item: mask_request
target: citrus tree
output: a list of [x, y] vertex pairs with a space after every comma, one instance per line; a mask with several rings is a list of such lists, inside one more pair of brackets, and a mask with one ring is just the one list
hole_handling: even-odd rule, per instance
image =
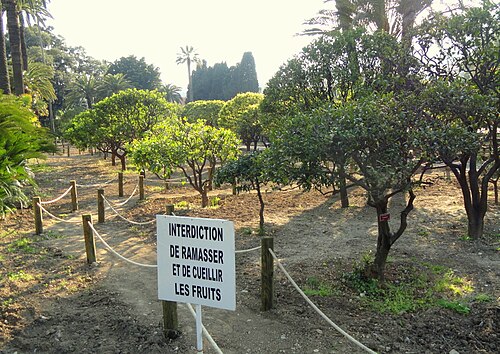
[[203, 120], [191, 123], [177, 119], [158, 124], [141, 139], [135, 140], [130, 146], [134, 162], [140, 167], [147, 169], [163, 179], [169, 178], [174, 169], [180, 169], [187, 180], [194, 189], [200, 193], [202, 207], [208, 206], [208, 188], [210, 181], [210, 177], [206, 169], [218, 163], [223, 165], [228, 161], [235, 159], [239, 152], [238, 148], [239, 142], [237, 137], [232, 131], [222, 128], [216, 128], [206, 125]]
[[128, 89], [115, 94], [96, 103], [93, 108], [78, 115], [73, 119], [66, 130], [65, 135], [71, 142], [80, 147], [94, 147], [103, 152], [110, 153], [120, 159], [122, 170], [126, 170], [126, 156], [128, 152], [128, 144], [135, 140], [140, 138], [156, 124], [177, 114], [178, 106], [167, 102], [159, 92], [133, 89]]
[[219, 116], [219, 125], [232, 130], [236, 132], [246, 146], [248, 151], [250, 151], [252, 143], [254, 146], [254, 151], [261, 136], [262, 129], [261, 115], [259, 106], [264, 98], [262, 94], [250, 92], [237, 94], [233, 99], [226, 102], [220, 111]]

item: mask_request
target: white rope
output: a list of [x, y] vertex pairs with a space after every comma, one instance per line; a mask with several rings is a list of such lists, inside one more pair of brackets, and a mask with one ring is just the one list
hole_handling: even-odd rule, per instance
[[262, 246], [258, 246], [250, 249], [240, 250], [236, 250], [235, 253], [244, 253], [249, 252], [260, 249], [261, 247]]
[[74, 221], [66, 220], [62, 219], [56, 216], [48, 211], [39, 203], [36, 204], [41, 208], [42, 212], [43, 211], [49, 215], [51, 217], [59, 221], [69, 223], [78, 223], [81, 221], [75, 220]]
[[122, 206], [126, 204], [135, 194], [138, 188], [139, 184], [136, 184], [136, 185], [131, 195], [123, 202], [117, 203], [113, 203], [117, 206]]
[[103, 199], [106, 203], [112, 210], [116, 215], [125, 221], [136, 225], [144, 225], [151, 224], [157, 221], [155, 219], [145, 222], [137, 222], [127, 219], [120, 214], [110, 203], [105, 197], [104, 195], [101, 195]]
[[109, 184], [117, 179], [116, 177], [110, 180], [99, 184], [85, 185], [76, 184], [76, 186], [83, 188], [86, 188], [97, 187]]
[[278, 266], [283, 272], [288, 279], [299, 293], [314, 310], [324, 319], [340, 333], [344, 336], [355, 345], [369, 353], [373, 354], [377, 354], [377, 353], [364, 345], [351, 336], [343, 330], [332, 321], [314, 304], [300, 288], [285, 269], [277, 257], [273, 250], [269, 248], [268, 250], [276, 261]]
[[91, 222], [88, 223], [90, 227], [100, 240], [111, 252], [121, 259], [132, 264], [143, 267], [152, 268], [157, 268], [157, 264], [144, 264], [136, 262], [125, 257], [121, 255], [117, 252], [107, 243], [106, 242], [96, 230]]
[[42, 205], [50, 204], [60, 200], [61, 199], [69, 193], [73, 187], [74, 186], [70, 186], [62, 195], [54, 199], [49, 201], [41, 202]]
[[[202, 329], [203, 333], [209, 342], [218, 354], [223, 354], [223, 353], [211, 336], [203, 324], [202, 325]], [[186, 304], [186, 305], [193, 316], [195, 318], [196, 318], [196, 314], [191, 304], [187, 303]]]

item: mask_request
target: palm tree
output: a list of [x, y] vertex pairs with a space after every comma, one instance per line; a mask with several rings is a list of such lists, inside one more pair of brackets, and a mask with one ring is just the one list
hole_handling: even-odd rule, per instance
[[132, 88], [132, 84], [127, 80], [126, 75], [121, 73], [116, 74], [106, 74], [102, 79], [97, 85], [97, 91], [101, 99], [109, 96], [120, 91], [125, 90], [129, 88]]
[[66, 98], [69, 106], [86, 106], [86, 108], [91, 109], [96, 100], [97, 94], [97, 81], [95, 77], [91, 75], [82, 74], [78, 77], [72, 83], [69, 88], [69, 93]]
[[2, 91], [6, 94], [11, 94], [10, 87], [10, 82], [7, 64], [6, 51], [5, 40], [5, 36], [3, 28], [3, 11], [2, 2], [0, 2], [0, 94]]
[[336, 10], [325, 9], [320, 11], [317, 16], [305, 22], [306, 25], [316, 26], [315, 27], [307, 29], [302, 33], [310, 35], [318, 35], [327, 34], [335, 30], [346, 30], [351, 29], [356, 26], [366, 27], [372, 31], [380, 30], [385, 31], [397, 37], [411, 39], [411, 31], [418, 15], [430, 6], [433, 0], [327, 0], [324, 2], [334, 2]]
[[180, 93], [181, 89], [181, 88], [173, 84], [164, 84], [160, 89], [160, 93], [161, 91], [164, 95], [165, 99], [169, 102], [178, 103], [182, 103], [182, 98]]
[[54, 69], [50, 66], [46, 64], [38, 62], [29, 62], [29, 69], [25, 72], [24, 79], [27, 91], [32, 97], [32, 104], [38, 116], [44, 115], [45, 116], [49, 114], [47, 107], [47, 102], [53, 102], [57, 97], [53, 86], [51, 80], [54, 76]]
[[192, 62], [197, 63], [201, 62], [198, 55], [192, 46], [187, 46], [186, 44], [185, 48], [181, 47], [181, 53], [178, 53], [177, 56], [176, 63], [179, 64], [187, 63], [189, 88], [190, 88], [189, 93], [188, 101], [193, 102], [193, 88], [192, 84], [191, 65]]
[[20, 95], [24, 93], [23, 71], [20, 32], [20, 27], [16, 0], [1, 0], [7, 14], [7, 25], [9, 36], [10, 51], [12, 60], [13, 80], [14, 92], [16, 95]]

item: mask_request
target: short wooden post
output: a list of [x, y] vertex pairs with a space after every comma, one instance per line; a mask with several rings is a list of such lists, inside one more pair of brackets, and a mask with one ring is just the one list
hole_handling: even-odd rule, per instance
[[[180, 334], [178, 322], [177, 303], [172, 301], [162, 301], [163, 319], [164, 333], [165, 337], [172, 339], [177, 338]], [[166, 204], [166, 215], [173, 215], [174, 211], [174, 204]]]
[[78, 210], [77, 190], [76, 180], [71, 180], [70, 182], [72, 187], [71, 192], [72, 211], [74, 211]]
[[104, 197], [104, 189], [98, 189], [97, 199], [98, 213], [98, 223], [104, 223], [105, 219]]
[[67, 157], [70, 157], [70, 145], [68, 142], [67, 151]]
[[144, 177], [145, 176], [141, 175], [139, 177], [139, 200], [143, 200], [145, 199], [144, 194]]
[[123, 172], [118, 172], [118, 195], [119, 197], [123, 197], [124, 193], [123, 188]]
[[232, 195], [236, 195], [237, 193], [236, 178], [234, 178], [232, 184]]
[[34, 214], [35, 228], [35, 235], [39, 235], [43, 233], [43, 226], [42, 211], [40, 207], [41, 203], [41, 198], [39, 197], [34, 197], [32, 198]]
[[88, 223], [92, 223], [92, 216], [88, 214], [84, 214], [86, 215], [82, 215], [83, 228], [85, 244], [86, 253], [87, 259], [87, 263], [90, 264], [96, 262], [96, 252], [95, 241], [93, 231]]
[[274, 260], [269, 250], [270, 249], [274, 250], [273, 245], [273, 237], [263, 237], [261, 240], [261, 311], [267, 311], [273, 308], [274, 288], [273, 282], [274, 264]]

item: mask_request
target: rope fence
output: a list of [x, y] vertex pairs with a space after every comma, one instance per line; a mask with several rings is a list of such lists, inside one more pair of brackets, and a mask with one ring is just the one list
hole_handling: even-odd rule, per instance
[[[278, 267], [295, 289], [307, 303], [316, 312], [330, 325], [339, 333], [356, 346], [366, 352], [372, 354], [376, 354], [376, 352], [367, 347], [353, 337], [337, 325], [310, 300], [289, 274], [274, 252], [272, 237], [264, 237], [261, 241], [261, 245], [256, 247], [233, 251], [237, 254], [252, 252], [261, 249], [261, 286], [262, 310], [268, 310], [272, 308], [273, 286], [273, 262], [276, 262]], [[93, 240], [93, 234], [101, 241], [105, 248], [117, 257], [122, 260], [133, 265], [146, 268], [158, 268], [158, 264], [146, 264], [135, 261], [124, 256], [111, 247], [104, 239], [95, 228], [92, 222], [90, 215], [82, 215], [84, 223], [84, 232], [87, 254], [87, 261], [90, 263], [95, 262], [95, 244]], [[73, 189], [76, 196], [76, 182], [72, 181], [72, 185], [60, 196], [50, 201], [42, 202], [39, 197], [33, 197], [33, 206], [39, 211], [35, 210], [35, 224], [36, 234], [43, 233], [42, 218], [42, 212], [61, 222], [75, 224], [80, 222], [77, 220], [65, 220], [49, 212], [43, 205], [51, 204], [61, 199]], [[138, 222], [130, 220], [121, 215], [120, 213], [104, 195], [104, 190], [98, 190], [98, 201], [101, 200], [120, 218], [129, 223], [136, 225], [147, 225], [156, 222], [156, 218], [152, 220], [144, 222]], [[211, 345], [217, 353], [223, 353], [203, 325], [202, 327], [203, 333]], [[123, 206], [131, 199], [140, 185], [141, 180], [136, 186], [130, 197], [122, 203], [115, 204], [115, 206]], [[167, 214], [176, 216], [173, 212], [173, 205], [167, 205]], [[196, 318], [196, 313], [190, 304], [186, 304], [192, 315]], [[105, 210], [101, 202], [100, 210]], [[111, 183], [114, 180], [104, 183], [107, 184]], [[164, 309], [164, 319], [165, 317], [165, 307]]]
[[349, 341], [368, 353], [373, 354], [378, 354], [358, 341], [346, 332], [343, 330], [325, 315], [307, 296], [300, 288], [292, 278], [283, 266], [271, 248], [268, 249], [268, 250], [277, 264], [281, 271], [282, 271], [293, 286], [312, 308], [327, 322], [333, 327], [341, 334], [349, 340]]
[[235, 250], [236, 255], [237, 254], [241, 253], [245, 253], [261, 249], [261, 246], [259, 246], [249, 249], [239, 250]]
[[46, 205], [51, 204], [60, 200], [68, 194], [73, 188], [73, 186], [70, 186], [63, 194], [58, 197], [54, 199], [49, 201], [45, 201], [40, 203], [42, 205]]
[[51, 213], [44, 208], [41, 204], [42, 203], [37, 203], [38, 207], [48, 215], [56, 220], [57, 220], [61, 222], [76, 224], [74, 223], [80, 223], [80, 221], [78, 220], [66, 220], [59, 217]]
[[133, 196], [134, 196], [138, 189], [139, 185], [140, 184], [136, 184], [136, 185], [130, 196], [124, 201], [119, 203], [112, 203], [117, 206], [122, 206], [129, 202]]
[[77, 184], [78, 187], [83, 188], [91, 188], [103, 186], [107, 185], [111, 183], [117, 179], [116, 177], [108, 181], [101, 183], [97, 184], [85, 185]]
[[115, 214], [123, 220], [129, 223], [136, 225], [147, 225], [156, 222], [156, 219], [153, 219], [149, 221], [143, 222], [138, 222], [130, 220], [121, 215], [111, 204], [105, 197], [103, 194], [101, 196], [106, 204], [108, 205]]
[[102, 237], [97, 231], [94, 227], [94, 226], [90, 221], [88, 224], [94, 233], [110, 252], [112, 252], [114, 255], [123, 260], [134, 265], [149, 268], [157, 268], [157, 264], [145, 264], [134, 261], [123, 256], [113, 249]]

